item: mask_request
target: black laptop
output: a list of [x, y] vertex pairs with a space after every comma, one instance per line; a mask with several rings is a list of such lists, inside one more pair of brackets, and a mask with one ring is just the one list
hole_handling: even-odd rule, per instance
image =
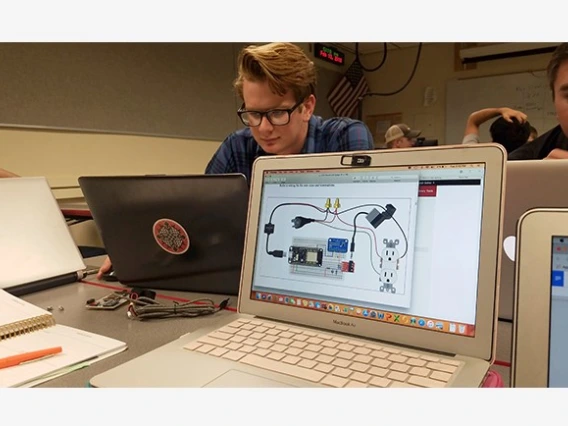
[[116, 276], [122, 284], [132, 287], [236, 295], [238, 294], [246, 225], [248, 202], [248, 185], [243, 174], [222, 174], [217, 175], [99, 176], [82, 176], [78, 180], [105, 247], [111, 259]]

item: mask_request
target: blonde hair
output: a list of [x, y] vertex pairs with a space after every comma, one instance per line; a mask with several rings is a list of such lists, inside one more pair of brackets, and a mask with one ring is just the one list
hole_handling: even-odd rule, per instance
[[297, 102], [311, 94], [315, 94], [316, 83], [316, 71], [314, 63], [310, 60], [301, 48], [294, 44], [290, 43], [277, 42], [258, 46], [253, 44], [241, 50], [238, 59], [238, 76], [234, 82], [234, 87], [238, 95], [243, 99], [243, 83], [245, 79], [252, 82], [267, 82], [271, 91], [283, 97], [288, 91], [292, 91]]

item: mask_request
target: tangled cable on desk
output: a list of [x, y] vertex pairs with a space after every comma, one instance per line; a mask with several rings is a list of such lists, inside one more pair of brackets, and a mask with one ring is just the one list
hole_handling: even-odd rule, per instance
[[127, 312], [128, 318], [141, 320], [177, 317], [194, 317], [213, 314], [225, 308], [229, 304], [229, 299], [225, 299], [217, 306], [213, 300], [208, 298], [200, 298], [183, 303], [179, 303], [174, 301], [172, 305], [164, 305], [151, 298], [142, 296], [138, 297], [131, 293], [129, 299], [130, 303]]

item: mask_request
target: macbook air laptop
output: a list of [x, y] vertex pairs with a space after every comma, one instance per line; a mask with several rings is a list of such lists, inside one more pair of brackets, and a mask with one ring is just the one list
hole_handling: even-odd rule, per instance
[[499, 302], [499, 318], [512, 321], [513, 314], [514, 272], [515, 236], [517, 223], [521, 215], [529, 209], [537, 207], [568, 207], [568, 193], [565, 189], [565, 184], [568, 180], [568, 160], [541, 161], [537, 160], [525, 160], [521, 161], [507, 161], [507, 183], [505, 199], [504, 235], [501, 274], [501, 286]]
[[86, 266], [78, 248], [70, 233], [68, 226], [49, 185], [45, 177], [15, 177], [0, 179], [0, 287], [15, 296], [19, 296], [45, 289], [79, 281], [84, 275]]
[[568, 387], [568, 341], [566, 337], [566, 325], [568, 318], [568, 209], [548, 208], [538, 208], [530, 210], [521, 216], [517, 230], [518, 243], [516, 250], [515, 302], [512, 353], [511, 382], [512, 387]]
[[262, 157], [254, 162], [247, 230], [237, 314], [218, 317], [214, 327], [201, 329], [91, 379], [94, 387], [313, 387], [390, 386], [455, 387], [480, 386], [494, 358], [495, 348], [505, 158], [507, 153], [497, 144], [469, 146], [451, 146], [364, 152]]
[[238, 291], [243, 251], [248, 199], [248, 186], [245, 177], [239, 173], [226, 175], [84, 176], [79, 178], [79, 183], [114, 269], [117, 278], [122, 284], [133, 287], [236, 295]]

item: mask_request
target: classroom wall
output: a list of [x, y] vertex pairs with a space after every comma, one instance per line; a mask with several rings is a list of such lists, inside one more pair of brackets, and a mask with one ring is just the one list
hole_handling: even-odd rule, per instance
[[[102, 131], [112, 133], [143, 134], [201, 140], [221, 141], [228, 134], [242, 127], [236, 113], [242, 102], [233, 91], [233, 82], [237, 74], [236, 59], [244, 43], [0, 43], [0, 94], [0, 125], [10, 125]], [[319, 76], [318, 96], [323, 102], [316, 104], [316, 114], [330, 117], [331, 111], [324, 100], [327, 93], [340, 76], [342, 69], [314, 58]], [[311, 43], [299, 43], [300, 45], [312, 59]]]
[[82, 196], [78, 187], [77, 178], [82, 175], [143, 174], [181, 174], [202, 173], [211, 157], [219, 146], [220, 142], [158, 137], [120, 135], [38, 130], [0, 129], [1, 157], [2, 167], [22, 176], [46, 176], [58, 199], [76, 198]]
[[[140, 136], [26, 128], [2, 127], [7, 123], [0, 118], [0, 166], [23, 176], [47, 176], [58, 201], [80, 199], [82, 195], [77, 183], [77, 178], [82, 175], [135, 174], [158, 173], [202, 173], [211, 157], [223, 139], [210, 139], [152, 136]], [[422, 53], [416, 74], [407, 88], [395, 96], [366, 98], [363, 102], [363, 120], [368, 115], [402, 112], [404, 122], [423, 131], [424, 136], [439, 139], [441, 144], [453, 142], [444, 140], [445, 128], [445, 85], [449, 79], [511, 73], [530, 70], [541, 70], [546, 67], [550, 54], [480, 63], [473, 70], [455, 71], [455, 43], [431, 43], [423, 45]], [[379, 71], [365, 74], [372, 92], [390, 92], [399, 89], [408, 79], [416, 57], [417, 47], [389, 51], [386, 63]], [[322, 84], [318, 96], [318, 108], [321, 115], [327, 116], [331, 115], [326, 98], [327, 93], [353, 59], [353, 53], [346, 51], [346, 67], [339, 67], [316, 60]], [[99, 242], [91, 223], [73, 228], [74, 235], [83, 243]], [[12, 68], [15, 73], [42, 67], [42, 55], [35, 59], [29, 55], [24, 55], [28, 61], [25, 69], [10, 63], [9, 58], [4, 57], [3, 70]], [[365, 66], [374, 67], [381, 61], [381, 53], [361, 55]], [[430, 106], [424, 106], [424, 89], [431, 86], [437, 94], [437, 101]], [[298, 43], [311, 56], [310, 43]], [[176, 98], [172, 96], [170, 108], [176, 109]], [[227, 81], [223, 81], [219, 90], [227, 90]], [[113, 71], [120, 74], [120, 68], [113, 62]], [[62, 71], [61, 82], [70, 77]], [[49, 94], [58, 83], [52, 80]], [[19, 121], [26, 123], [24, 114]], [[35, 94], [41, 96], [46, 95], [40, 91]], [[216, 70], [206, 70], [213, 75]], [[151, 68], [145, 68], [145, 72], [151, 72]], [[194, 67], [187, 73], [196, 72]], [[467, 117], [463, 117], [464, 127]], [[32, 126], [38, 123], [28, 122]], [[235, 118], [231, 113], [232, 123]]]
[[[221, 142], [182, 139], [123, 135], [89, 134], [74, 132], [4, 129], [0, 129], [0, 160], [2, 167], [23, 176], [46, 176], [56, 198], [60, 203], [82, 201], [82, 195], [76, 178], [86, 175], [165, 174], [184, 174], [203, 173], [208, 162]], [[72, 236], [78, 245], [102, 247], [103, 243], [93, 221], [89, 221], [69, 226]]]
[[[45, 175], [56, 190], [59, 199], [80, 196], [76, 189], [65, 189], [61, 187], [76, 185], [76, 179], [80, 174], [145, 173], [199, 173], [203, 171], [208, 161], [223, 139], [177, 138], [157, 136], [137, 136], [102, 134], [85, 134], [78, 131], [56, 131], [3, 127], [0, 116], [0, 166], [22, 175]], [[422, 129], [424, 136], [438, 138], [441, 143], [456, 143], [444, 140], [445, 120], [446, 82], [452, 79], [544, 69], [551, 54], [500, 60], [478, 64], [474, 70], [455, 71], [455, 43], [426, 43], [423, 47], [417, 71], [409, 86], [400, 93], [392, 96], [366, 98], [363, 102], [363, 118], [375, 114], [402, 113], [403, 121], [413, 127]], [[379, 71], [365, 74], [372, 92], [389, 92], [399, 89], [409, 77], [416, 55], [417, 47], [389, 50], [386, 63]], [[326, 94], [353, 59], [353, 54], [346, 50], [346, 67], [340, 67], [316, 60], [322, 84], [318, 98], [320, 113], [325, 116], [330, 115]], [[381, 61], [381, 53], [363, 54], [361, 59], [366, 67], [374, 67]], [[424, 106], [424, 90], [429, 86], [435, 90], [437, 99], [431, 106]], [[40, 68], [43, 56], [38, 57], [35, 66], [29, 55], [20, 55], [26, 58], [29, 69]], [[109, 79], [120, 74], [120, 68], [112, 61], [113, 74], [108, 71]], [[311, 56], [311, 43], [298, 43]], [[8, 71], [11, 65], [15, 73], [20, 67], [4, 63], [3, 67]], [[20, 114], [20, 121], [26, 124], [25, 109]], [[171, 110], [180, 107], [173, 96]], [[46, 96], [49, 92], [38, 91], [38, 97]], [[161, 66], [157, 73], [164, 78], [164, 70]], [[49, 91], [57, 86], [58, 82], [52, 81]], [[61, 82], [69, 77], [61, 73]], [[194, 68], [188, 69], [187, 73], [199, 71]], [[75, 45], [69, 52], [78, 52]], [[228, 81], [219, 83], [219, 90]], [[151, 69], [145, 68], [145, 73], [151, 73]], [[231, 114], [231, 120], [235, 120], [236, 114]], [[133, 64], [129, 64], [126, 69], [131, 70]], [[3, 52], [14, 51], [13, 47]], [[28, 125], [37, 125], [31, 120]], [[85, 49], [93, 48], [86, 44]], [[464, 126], [467, 117], [463, 117]]]
[[[58, 199], [81, 197], [76, 178], [82, 174], [202, 173], [207, 163], [224, 138], [231, 132], [243, 127], [235, 113], [240, 105], [231, 84], [236, 74], [236, 58], [240, 49], [249, 43], [0, 43], [1, 72], [0, 87], [0, 167], [24, 176], [42, 175], [47, 177]], [[318, 98], [316, 114], [328, 117], [333, 115], [325, 96], [346, 69], [314, 58], [318, 73]], [[213, 137], [208, 121], [221, 124], [217, 137]], [[297, 43], [312, 58], [312, 43]], [[176, 136], [183, 133], [204, 135], [202, 137]], [[354, 58], [347, 53], [346, 64]], [[201, 118], [195, 122], [195, 113]]]
[[232, 88], [232, 82], [236, 73], [236, 56], [242, 45], [235, 43], [0, 43], [0, 91], [2, 98], [0, 105], [0, 123], [6, 124], [106, 131], [117, 133], [140, 133], [205, 140], [219, 140], [238, 126], [239, 122], [234, 112], [240, 106]]
[[[215, 150], [229, 133], [243, 127], [235, 113], [241, 102], [234, 93], [232, 83], [236, 75], [236, 58], [240, 49], [250, 43], [0, 43], [0, 94], [0, 167], [22, 175], [46, 175], [60, 198], [76, 197], [78, 191], [62, 187], [75, 185], [79, 173], [201, 173]], [[318, 73], [316, 114], [328, 117], [333, 115], [325, 97], [345, 69], [314, 59]], [[312, 59], [311, 43], [298, 43]]]
[[[478, 63], [475, 69], [459, 71], [454, 70], [455, 62], [455, 43], [429, 43], [423, 45], [419, 64], [413, 79], [401, 93], [392, 96], [368, 97], [363, 102], [363, 120], [367, 115], [380, 114], [402, 113], [404, 122], [410, 126], [422, 130], [422, 136], [438, 139], [440, 144], [462, 143], [460, 141], [445, 141], [446, 81], [456, 78], [468, 78], [545, 69], [550, 58], [550, 54], [546, 54]], [[380, 70], [365, 74], [371, 91], [383, 93], [392, 92], [402, 87], [411, 74], [418, 48], [411, 47], [398, 50], [389, 50], [386, 62]], [[368, 68], [374, 67], [380, 63], [383, 54], [373, 53], [362, 57], [363, 64]], [[437, 101], [430, 106], [424, 106], [424, 94], [426, 87], [432, 87], [437, 95]], [[487, 105], [487, 107], [500, 107], [509, 105]], [[463, 128], [468, 117], [463, 117]], [[541, 134], [548, 129], [538, 129]]]

